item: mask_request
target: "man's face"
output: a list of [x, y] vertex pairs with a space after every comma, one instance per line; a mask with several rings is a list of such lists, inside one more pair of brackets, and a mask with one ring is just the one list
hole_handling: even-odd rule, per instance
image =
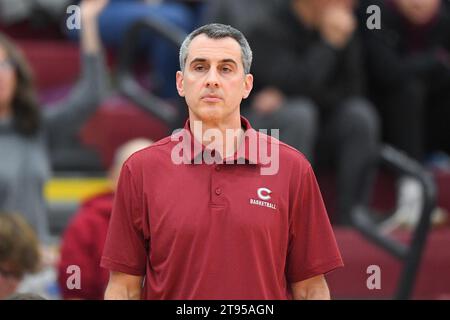
[[199, 120], [207, 122], [224, 123], [231, 119], [240, 115], [239, 107], [242, 100], [248, 97], [253, 85], [253, 77], [249, 74], [246, 75], [243, 68], [242, 59], [241, 48], [237, 41], [230, 37], [219, 39], [212, 39], [202, 34], [193, 39], [190, 43], [186, 60], [184, 72], [178, 71], [176, 77], [177, 89], [180, 96], [185, 97], [189, 110], [190, 121]]

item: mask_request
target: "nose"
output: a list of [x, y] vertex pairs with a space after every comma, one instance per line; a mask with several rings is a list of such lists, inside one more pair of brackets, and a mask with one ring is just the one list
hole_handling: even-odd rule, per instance
[[218, 88], [219, 86], [219, 82], [218, 78], [217, 73], [213, 68], [211, 68], [208, 73], [206, 81], [206, 87], [209, 88]]

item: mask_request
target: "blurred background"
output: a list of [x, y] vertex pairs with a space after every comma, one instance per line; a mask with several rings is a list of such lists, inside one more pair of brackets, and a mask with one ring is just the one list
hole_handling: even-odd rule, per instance
[[[0, 299], [17, 292], [35, 293], [49, 299], [102, 299], [109, 273], [98, 266], [109, 220], [118, 169], [128, 156], [182, 127], [187, 117], [187, 108], [176, 92], [175, 73], [179, 68], [178, 47], [189, 32], [206, 23], [217, 22], [231, 25], [242, 31], [249, 41], [254, 57], [251, 73], [255, 75], [255, 86], [250, 98], [242, 103], [241, 110], [255, 128], [280, 128], [280, 139], [300, 150], [314, 166], [345, 265], [327, 277], [333, 299], [450, 299], [450, 131], [447, 126], [450, 121], [450, 1], [442, 0], [171, 0], [0, 0]], [[81, 267], [81, 289], [77, 289], [76, 270], [71, 269], [72, 264]], [[374, 281], [371, 265], [380, 267], [380, 282]]]

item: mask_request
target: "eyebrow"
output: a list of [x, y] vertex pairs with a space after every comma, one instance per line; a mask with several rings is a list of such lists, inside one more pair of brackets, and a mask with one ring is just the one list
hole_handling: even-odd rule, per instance
[[[190, 62], [190, 66], [191, 65], [198, 62], [205, 62], [208, 60], [205, 58], [195, 58]], [[237, 66], [236, 60], [235, 62], [233, 59], [227, 58], [229, 59], [223, 59], [219, 62], [224, 63], [231, 63]]]

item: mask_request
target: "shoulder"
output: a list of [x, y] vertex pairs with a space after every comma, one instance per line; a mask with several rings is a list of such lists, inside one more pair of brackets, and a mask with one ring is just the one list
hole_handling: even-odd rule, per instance
[[135, 152], [125, 161], [124, 166], [128, 168], [130, 171], [134, 171], [138, 169], [144, 165], [149, 166], [164, 162], [170, 155], [173, 148], [175, 142], [171, 140], [171, 136], [168, 136], [160, 140], [147, 147]]
[[273, 137], [261, 132], [257, 132], [258, 136], [265, 144], [270, 145], [270, 149], [276, 152], [278, 148], [278, 154], [280, 166], [284, 166], [294, 170], [302, 169], [302, 171], [311, 167], [310, 163], [304, 155], [304, 154], [295, 148]]

